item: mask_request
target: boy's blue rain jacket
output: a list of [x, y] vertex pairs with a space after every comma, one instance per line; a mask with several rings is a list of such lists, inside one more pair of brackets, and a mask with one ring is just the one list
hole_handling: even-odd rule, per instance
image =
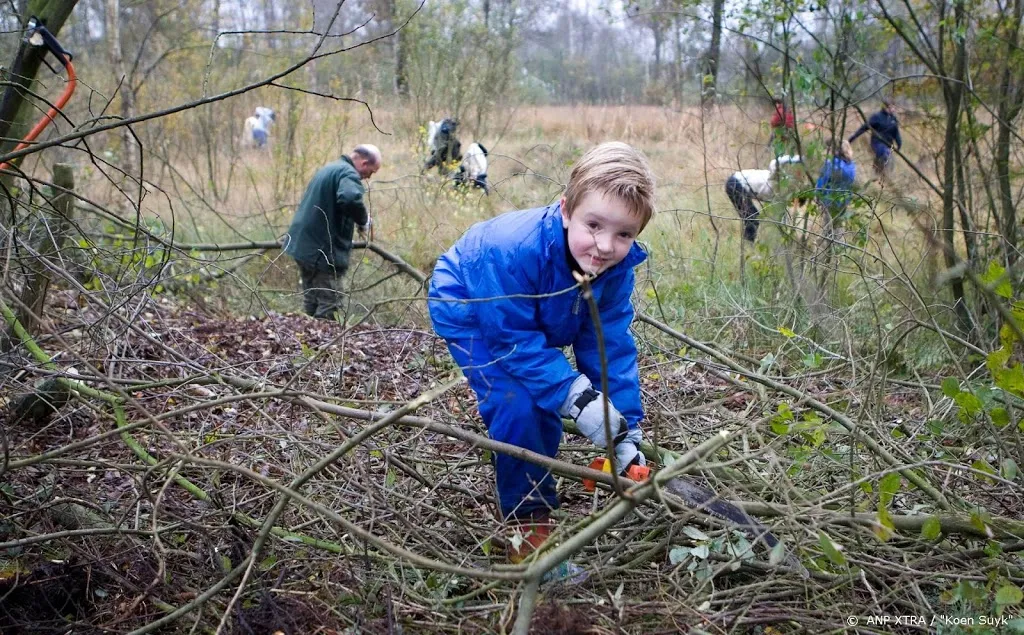
[[[473, 225], [455, 245], [439, 258], [431, 281], [428, 305], [436, 333], [447, 340], [483, 340], [498, 366], [521, 381], [539, 407], [554, 412], [560, 408], [577, 373], [559, 349], [572, 344], [580, 371], [600, 390], [600, 362], [595, 331], [588, 306], [571, 273], [566, 256], [567, 246], [563, 229], [560, 203], [548, 207], [508, 213]], [[646, 260], [647, 253], [635, 242], [625, 259], [596, 277], [591, 286], [598, 306], [607, 359], [610, 400], [625, 417], [630, 428], [636, 427], [643, 417], [640, 396], [636, 346], [629, 330], [634, 314], [630, 299], [635, 279], [633, 268]]]
[[830, 157], [823, 166], [816, 184], [816, 197], [833, 215], [844, 211], [852, 196], [852, 191], [855, 178], [855, 164], [850, 161], [846, 161], [838, 157]]

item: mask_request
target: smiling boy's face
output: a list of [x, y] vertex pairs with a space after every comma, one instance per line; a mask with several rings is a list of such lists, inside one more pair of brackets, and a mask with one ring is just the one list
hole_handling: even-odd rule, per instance
[[642, 228], [642, 221], [638, 216], [631, 214], [629, 208], [621, 198], [591, 190], [580, 202], [569, 218], [563, 196], [561, 209], [563, 225], [568, 231], [568, 244], [570, 252], [583, 271], [596, 276], [624, 259]]

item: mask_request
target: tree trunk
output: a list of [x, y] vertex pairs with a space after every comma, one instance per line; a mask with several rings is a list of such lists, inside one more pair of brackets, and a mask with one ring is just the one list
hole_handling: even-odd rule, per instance
[[[28, 132], [38, 115], [40, 104], [26, 102], [27, 90], [37, 90], [32, 85], [40, 67], [44, 50], [22, 42], [14, 59], [10, 65], [9, 76], [11, 83], [6, 88], [0, 101], [0, 162], [4, 155], [10, 152]], [[29, 15], [34, 15], [47, 25], [48, 30], [56, 36], [79, 0], [34, 0], [29, 3], [28, 10], [23, 16], [22, 25], [26, 24]]]
[[664, 41], [664, 28], [657, 18], [653, 18], [651, 22], [651, 27], [654, 40], [654, 57], [653, 66], [651, 74], [652, 80], [656, 82], [660, 79], [660, 75], [662, 67], [662, 52]]
[[[955, 203], [954, 199], [957, 169], [957, 146], [959, 142], [958, 127], [962, 102], [966, 63], [966, 38], [960, 38], [955, 48], [953, 79], [943, 79], [943, 93], [945, 98], [947, 111], [947, 122], [945, 136], [943, 175], [943, 220], [942, 224], [945, 262], [947, 269], [953, 269], [957, 263], [955, 248]], [[966, 302], [962, 276], [955, 276], [951, 282], [954, 307], [960, 330], [964, 333], [971, 333], [971, 321]], [[953, 32], [962, 32], [965, 20], [965, 12], [961, 3], [957, 3], [954, 9], [955, 27]]]
[[[408, 44], [407, 35], [407, 28], [402, 28], [394, 35], [395, 77], [395, 89], [397, 94], [402, 97], [408, 97], [409, 91], [407, 60], [407, 48]], [[397, 7], [396, 0], [386, 0], [389, 2], [392, 16], [397, 16]]]
[[[120, 33], [120, 0], [107, 0], [105, 32], [108, 45], [109, 61], [116, 77], [119, 77], [121, 102], [120, 109], [121, 118], [128, 119], [134, 116], [134, 91], [132, 79], [127, 75], [123, 59], [123, 52]], [[122, 127], [121, 132], [122, 151], [121, 156], [121, 166], [126, 174], [131, 174], [134, 167], [138, 164], [135, 139], [128, 127]]]
[[706, 105], [710, 105], [714, 101], [717, 91], [717, 77], [720, 60], [722, 28], [722, 17], [724, 5], [724, 0], [713, 0], [712, 11], [712, 36], [706, 62], [706, 78], [702, 93]]
[[1009, 270], [1018, 261], [1017, 244], [1017, 222], [1010, 177], [1010, 162], [1011, 140], [1015, 126], [1015, 122], [1021, 111], [1024, 104], [1024, 88], [1018, 84], [1022, 79], [1019, 72], [1015, 72], [1013, 60], [1018, 47], [1024, 0], [1014, 0], [1013, 17], [1006, 43], [1006, 51], [1000, 89], [1000, 97], [997, 114], [997, 139], [994, 158], [996, 179], [998, 184], [1000, 206], [1002, 210], [1002, 224], [1001, 229], [1006, 266]]

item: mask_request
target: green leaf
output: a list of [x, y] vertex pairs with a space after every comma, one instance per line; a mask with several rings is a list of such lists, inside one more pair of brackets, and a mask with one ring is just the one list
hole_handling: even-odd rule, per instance
[[996, 386], [1014, 394], [1020, 396], [1024, 396], [1024, 366], [1017, 364], [1012, 367], [993, 374], [995, 380]]
[[709, 555], [710, 551], [708, 545], [704, 544], [701, 544], [690, 549], [691, 554], [696, 558], [701, 559], [706, 559]]
[[692, 554], [690, 548], [681, 546], [679, 547], [675, 547], [669, 551], [669, 562], [674, 565], [684, 561]]
[[956, 395], [953, 399], [960, 407], [965, 415], [970, 416], [978, 414], [982, 409], [981, 401], [972, 393], [964, 391]]
[[841, 547], [830, 539], [827, 534], [819, 530], [819, 543], [823, 551], [830, 561], [835, 564], [841, 566], [846, 564], [845, 556], [841, 552]]
[[805, 367], [811, 369], [815, 369], [820, 367], [823, 359], [820, 353], [809, 353], [803, 357], [802, 362]]
[[882, 541], [886, 541], [894, 535], [895, 527], [888, 510], [884, 507], [879, 507], [877, 514], [878, 523], [873, 528], [875, 535]]
[[991, 531], [987, 525], [988, 514], [983, 510], [977, 510], [972, 512], [969, 519], [971, 525], [975, 528], [987, 535], [991, 535]]
[[944, 429], [944, 422], [941, 420], [930, 420], [925, 424], [931, 434], [934, 436], [942, 436]]
[[397, 475], [394, 469], [388, 469], [385, 479], [385, 487], [389, 489], [393, 487], [397, 479]]
[[489, 556], [491, 551], [492, 546], [491, 541], [488, 537], [481, 545], [481, 550], [485, 555]]
[[892, 500], [895, 494], [899, 491], [901, 483], [901, 475], [896, 472], [888, 474], [882, 478], [879, 485], [880, 493], [880, 504], [884, 507], [888, 507]]
[[[979, 459], [974, 461], [971, 465], [972, 468], [986, 474], [995, 475], [996, 471], [994, 467], [986, 461], [982, 459]], [[993, 479], [983, 476], [978, 477], [988, 483], [992, 483]]]
[[1006, 625], [1009, 632], [1024, 633], [1024, 618], [1014, 618], [1016, 619], [1009, 620]]
[[1009, 584], [1000, 588], [995, 595], [995, 603], [1003, 605], [1015, 605], [1020, 603], [1024, 598], [1024, 593], [1019, 587]]
[[788, 424], [773, 420], [770, 425], [771, 429], [774, 433], [779, 435], [783, 435], [787, 434], [789, 430], [789, 426]]
[[921, 529], [921, 535], [923, 539], [931, 541], [938, 539], [941, 535], [941, 523], [937, 517], [932, 516], [926, 520]]
[[1018, 474], [1018, 467], [1015, 461], [1011, 458], [1005, 458], [1001, 464], [1001, 474], [1004, 479], [1012, 481], [1016, 479]]
[[261, 571], [267, 571], [271, 569], [277, 562], [277, 557], [274, 555], [270, 555], [261, 561], [258, 566]]
[[697, 527], [687, 525], [683, 527], [683, 533], [690, 538], [694, 540], [700, 541], [704, 541], [709, 540], [709, 536], [707, 535]]
[[792, 338], [796, 336], [795, 332], [788, 328], [783, 326], [779, 326], [778, 330], [781, 334], [788, 338]]
[[960, 393], [959, 382], [956, 378], [948, 377], [942, 381], [942, 391], [944, 395], [950, 398], [955, 398]]
[[988, 263], [988, 270], [981, 274], [980, 279], [987, 286], [991, 288], [994, 294], [1008, 299], [1014, 297], [1014, 288], [1010, 283], [1010, 279], [1007, 275], [1007, 269], [1001, 266], [993, 260]]
[[997, 407], [992, 409], [989, 413], [994, 425], [1001, 428], [1006, 426], [1011, 422], [1007, 410], [1001, 407]]
[[811, 434], [811, 439], [813, 446], [817, 448], [823, 444], [826, 439], [826, 435], [825, 431], [823, 427], [817, 427]]
[[995, 294], [1008, 299], [1012, 298], [1013, 292], [1012, 286], [1004, 268], [994, 261], [990, 261], [987, 272], [980, 276], [980, 280], [990, 287]]

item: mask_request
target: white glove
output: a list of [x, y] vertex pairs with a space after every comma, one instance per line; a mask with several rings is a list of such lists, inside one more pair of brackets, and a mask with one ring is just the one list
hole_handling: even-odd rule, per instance
[[614, 467], [616, 473], [624, 475], [627, 468], [635, 462], [642, 466], [646, 466], [647, 462], [643, 453], [639, 451], [638, 447], [642, 439], [642, 434], [640, 428], [633, 428], [628, 431], [626, 439], [619, 443], [615, 446]]
[[[560, 415], [574, 420], [582, 434], [592, 441], [597, 447], [606, 448], [608, 440], [605, 430], [605, 411], [602, 393], [594, 389], [591, 382], [586, 376], [581, 374], [571, 385], [568, 396], [559, 411]], [[628, 431], [626, 420], [609, 400], [608, 405], [608, 416], [612, 437], [612, 443], [616, 445], [626, 440]]]

